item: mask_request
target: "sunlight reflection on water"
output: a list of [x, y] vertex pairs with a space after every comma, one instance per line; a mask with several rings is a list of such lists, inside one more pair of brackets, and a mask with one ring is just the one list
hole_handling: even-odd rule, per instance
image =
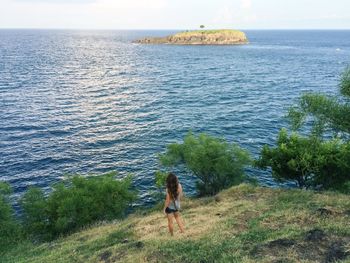
[[[167, 144], [181, 140], [188, 130], [196, 132], [207, 132], [213, 135], [226, 138], [247, 148], [256, 156], [263, 144], [272, 144], [279, 129], [287, 124], [283, 117], [286, 109], [303, 91], [317, 91], [335, 94], [339, 74], [349, 62], [350, 48], [349, 31], [304, 32], [294, 31], [247, 31], [251, 44], [246, 46], [172, 46], [134, 45], [129, 41], [149, 34], [161, 35], [167, 32], [123, 31], [40, 31], [0, 30], [0, 116], [2, 123], [0, 130], [0, 180], [10, 181], [18, 195], [31, 184], [47, 189], [50, 183], [59, 180], [64, 173], [101, 173], [116, 169], [122, 177], [129, 173], [135, 174], [135, 185], [140, 191], [142, 204], [152, 202], [149, 193], [153, 186], [153, 173], [159, 168], [155, 154], [164, 151]], [[276, 186], [268, 172], [249, 169], [248, 173], [257, 177], [262, 184]], [[194, 178], [179, 172], [186, 193], [194, 194]]]

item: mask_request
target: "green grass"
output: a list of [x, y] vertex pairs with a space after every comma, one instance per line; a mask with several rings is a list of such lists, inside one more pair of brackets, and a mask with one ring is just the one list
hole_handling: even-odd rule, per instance
[[181, 32], [174, 35], [172, 36], [175, 38], [181, 38], [198, 37], [202, 37], [203, 35], [207, 38], [212, 39], [210, 38], [224, 37], [230, 39], [228, 38], [246, 39], [246, 37], [245, 33], [238, 30], [235, 30], [223, 29], [221, 30], [198, 30]]
[[185, 36], [195, 34], [207, 34], [205, 35], [214, 34], [245, 34], [241, 31], [237, 30], [226, 29], [223, 29], [219, 30], [197, 30], [181, 32], [174, 35], [175, 36]]
[[[62, 238], [52, 242], [35, 245], [25, 241], [0, 255], [0, 262], [275, 262], [320, 262], [324, 261], [330, 248], [333, 243], [340, 243], [344, 253], [350, 253], [350, 196], [334, 193], [316, 193], [311, 191], [274, 189], [258, 187], [247, 185], [241, 185], [223, 191], [215, 198], [187, 199], [183, 200], [182, 205], [183, 209], [182, 214], [186, 229], [186, 234], [180, 234], [175, 227], [175, 237], [170, 237], [167, 231], [167, 221], [162, 213], [153, 209], [133, 214], [124, 220], [95, 225], [70, 236]], [[317, 241], [307, 241], [307, 232], [314, 229], [321, 229], [327, 238]], [[350, 257], [341, 260], [338, 262], [349, 262]], [[320, 209], [326, 209], [328, 213], [322, 214]], [[281, 238], [286, 243], [280, 243]]]

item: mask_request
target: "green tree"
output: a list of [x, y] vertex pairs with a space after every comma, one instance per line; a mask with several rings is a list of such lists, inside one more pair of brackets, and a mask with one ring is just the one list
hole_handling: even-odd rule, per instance
[[349, 185], [350, 181], [350, 142], [345, 142], [337, 138], [329, 140], [323, 141], [320, 142], [320, 146], [317, 152], [315, 152], [315, 157], [316, 169], [314, 173], [313, 184], [316, 186], [320, 186], [324, 189], [339, 190], [345, 193], [350, 193], [350, 189]]
[[301, 136], [294, 132], [289, 136], [286, 129], [282, 129], [278, 136], [276, 147], [270, 147], [266, 145], [262, 149], [260, 157], [254, 164], [263, 169], [270, 167], [272, 170], [272, 175], [278, 182], [291, 181], [295, 181], [300, 188], [319, 187], [325, 189], [340, 189], [345, 190], [344, 183], [350, 179], [349, 175], [350, 167], [350, 143], [344, 143], [340, 140], [334, 139], [327, 141], [323, 141], [314, 136], [306, 137]]
[[200, 25], [200, 28], [203, 29], [206, 27], [204, 25]]
[[166, 179], [168, 175], [166, 172], [158, 171], [155, 174], [155, 182], [156, 186], [158, 189], [162, 189], [163, 190], [165, 186], [166, 183]]
[[245, 179], [244, 171], [244, 167], [250, 163], [249, 153], [235, 144], [231, 144], [221, 139], [215, 138], [205, 134], [201, 134], [197, 137], [191, 133], [188, 133], [185, 137], [183, 143], [174, 143], [167, 146], [167, 151], [159, 156], [161, 163], [165, 166], [179, 165], [184, 164], [186, 168], [197, 177], [197, 188], [199, 195], [203, 196], [208, 195], [214, 195], [221, 190], [240, 183]]
[[[349, 192], [350, 178], [350, 143], [349, 139], [350, 133], [350, 68], [347, 68], [341, 77], [339, 86], [340, 96], [327, 96], [323, 94], [313, 93], [309, 93], [302, 95], [297, 104], [291, 107], [287, 115], [292, 124], [292, 128], [295, 132], [288, 136], [287, 131], [283, 129], [279, 134], [276, 147], [263, 146], [260, 158], [256, 161], [256, 165], [261, 168], [271, 167], [273, 177], [279, 181], [292, 180], [296, 181], [299, 187], [320, 187], [324, 189], [337, 189], [345, 192]], [[302, 136], [295, 133], [304, 126], [311, 125], [312, 129], [308, 136]]]
[[168, 175], [168, 173], [160, 171], [156, 171], [155, 174], [154, 182], [157, 189], [154, 193], [153, 191], [153, 195], [156, 200], [156, 201], [160, 201], [164, 199], [165, 195], [166, 179]]
[[49, 220], [49, 216], [48, 203], [43, 191], [39, 188], [35, 187], [30, 187], [24, 195], [20, 202], [23, 210], [22, 219], [22, 225], [27, 235], [37, 238], [41, 239], [46, 240], [52, 239], [54, 235], [51, 231], [50, 226], [51, 228], [52, 221]]
[[340, 81], [339, 86], [340, 96], [329, 96], [322, 94], [309, 93], [302, 95], [296, 106], [291, 107], [288, 113], [288, 117], [291, 122], [293, 130], [299, 130], [305, 123], [311, 123], [313, 128], [312, 134], [321, 137], [325, 135], [325, 131], [333, 131], [334, 137], [341, 137], [349, 140], [350, 130], [350, 67], [348, 67], [342, 75]]
[[21, 233], [19, 224], [15, 221], [14, 212], [11, 206], [8, 198], [12, 191], [12, 190], [9, 184], [0, 181], [0, 251], [4, 250], [10, 245], [18, 241], [21, 237]]
[[46, 198], [41, 189], [35, 188], [31, 188], [22, 198], [21, 203], [23, 210], [23, 225], [28, 235], [35, 239], [49, 240], [62, 234], [66, 234], [77, 230], [96, 221], [109, 220], [122, 217], [130, 203], [134, 201], [136, 197], [135, 192], [130, 190], [131, 186], [131, 176], [119, 181], [115, 179], [115, 173], [110, 173], [98, 176], [88, 176], [90, 177], [74, 176], [70, 177], [66, 185], [62, 182], [54, 185], [53, 190]]

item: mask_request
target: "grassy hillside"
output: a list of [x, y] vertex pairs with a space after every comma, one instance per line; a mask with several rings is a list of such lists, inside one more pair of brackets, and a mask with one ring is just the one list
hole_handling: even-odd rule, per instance
[[182, 204], [186, 233], [181, 235], [175, 227], [175, 237], [168, 235], [166, 218], [161, 212], [161, 207], [135, 213], [123, 221], [110, 223], [102, 223], [65, 238], [48, 243], [35, 245], [28, 243], [24, 243], [0, 256], [0, 262], [336, 262], [350, 262], [350, 196], [332, 193], [315, 193], [310, 191], [273, 189], [241, 185], [224, 191], [213, 198], [185, 199]]

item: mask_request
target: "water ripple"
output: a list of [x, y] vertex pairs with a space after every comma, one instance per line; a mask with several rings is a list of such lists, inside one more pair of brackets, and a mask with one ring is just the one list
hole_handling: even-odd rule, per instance
[[[349, 31], [311, 31], [307, 33], [299, 31], [247, 31], [252, 44], [245, 46], [174, 46], [132, 45], [131, 40], [150, 34], [161, 35], [170, 32], [152, 31], [72, 31], [0, 30], [0, 179], [12, 183], [17, 197], [29, 186], [35, 185], [47, 189], [50, 183], [60, 180], [65, 173], [99, 173], [117, 169], [122, 177], [129, 173], [134, 173], [134, 184], [140, 191], [141, 203], [146, 204], [151, 202], [149, 191], [153, 189], [153, 173], [159, 168], [156, 157], [157, 153], [164, 151], [167, 144], [181, 140], [188, 131], [207, 132], [215, 136], [224, 137], [247, 148], [256, 156], [264, 144], [273, 145], [276, 135], [280, 128], [287, 125], [284, 118], [285, 110], [302, 92], [315, 91], [335, 94], [339, 74], [349, 62], [350, 52]], [[263, 185], [276, 186], [269, 172], [248, 168], [247, 173], [258, 178]], [[187, 173], [177, 171], [180, 176], [186, 192], [193, 195], [195, 187], [195, 178]]]

